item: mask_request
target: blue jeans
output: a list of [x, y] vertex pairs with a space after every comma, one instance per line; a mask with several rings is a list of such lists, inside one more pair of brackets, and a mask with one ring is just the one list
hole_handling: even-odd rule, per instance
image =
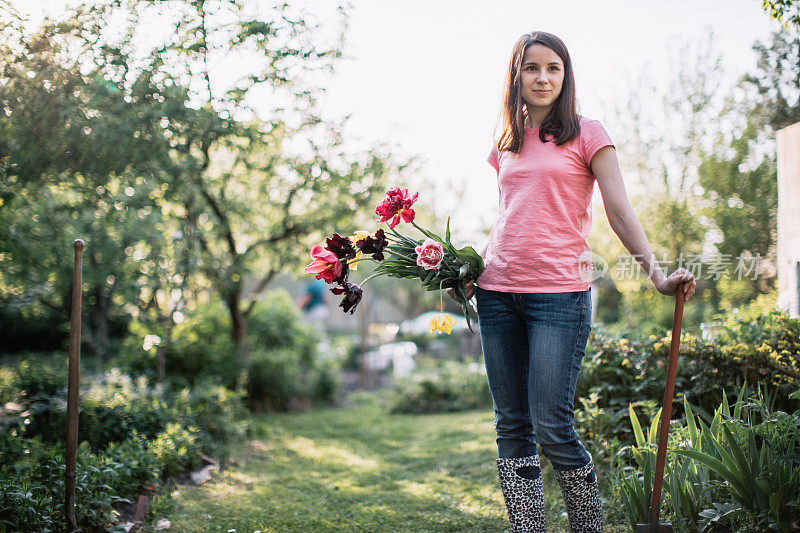
[[477, 307], [484, 360], [495, 413], [495, 428], [497, 435], [498, 456], [502, 458], [518, 458], [537, 454], [537, 441], [545, 455], [557, 470], [571, 470], [588, 464], [591, 459], [574, 428], [573, 404], [576, 384], [591, 327], [591, 290], [559, 293], [510, 293], [487, 290], [476, 287]]

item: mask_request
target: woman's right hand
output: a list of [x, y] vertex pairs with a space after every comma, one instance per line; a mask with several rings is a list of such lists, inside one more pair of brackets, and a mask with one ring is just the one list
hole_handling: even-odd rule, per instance
[[[467, 300], [470, 300], [474, 294], [474, 281], [470, 280], [464, 287], [464, 290]], [[456, 297], [454, 288], [447, 288], [446, 291], [449, 296], [456, 301], [458, 301]]]

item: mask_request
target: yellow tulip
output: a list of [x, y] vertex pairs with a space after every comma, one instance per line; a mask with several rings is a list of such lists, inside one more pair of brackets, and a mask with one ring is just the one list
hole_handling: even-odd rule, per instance
[[451, 329], [456, 323], [454, 317], [446, 313], [440, 313], [432, 317], [429, 323], [430, 332], [435, 332], [451, 334]]
[[[357, 240], [364, 239], [372, 235], [367, 231], [360, 230], [354, 232], [354, 235], [350, 236], [349, 239], [355, 248]], [[354, 261], [360, 260], [365, 255], [359, 250], [353, 260]], [[357, 269], [357, 264], [353, 263], [349, 270], [356, 271]]]

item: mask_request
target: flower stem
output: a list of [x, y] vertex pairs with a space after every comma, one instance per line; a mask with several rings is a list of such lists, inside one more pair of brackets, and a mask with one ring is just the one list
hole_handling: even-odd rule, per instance
[[[400, 233], [396, 230], [393, 228], [389, 227], [390, 232], [396, 236], [399, 239], [405, 242], [416, 242], [414, 241], [408, 237]], [[388, 223], [387, 221], [387, 225], [388, 227]], [[387, 233], [387, 237], [388, 239], [388, 235]]]
[[398, 257], [406, 260], [413, 264], [416, 264], [416, 259], [414, 259], [408, 256], [402, 254], [395, 250], [388, 250], [387, 248], [386, 252], [396, 257]]
[[413, 221], [412, 219], [411, 224], [421, 232], [427, 237], [433, 238], [431, 234], [418, 225], [415, 221]]
[[385, 274], [382, 272], [378, 272], [380, 273], [375, 273], [369, 276], [363, 280], [360, 284], [361, 288], [362, 287], [369, 281], [374, 278]]
[[443, 281], [440, 281], [439, 294], [440, 292], [440, 312], [444, 312], [443, 302], [442, 285]]

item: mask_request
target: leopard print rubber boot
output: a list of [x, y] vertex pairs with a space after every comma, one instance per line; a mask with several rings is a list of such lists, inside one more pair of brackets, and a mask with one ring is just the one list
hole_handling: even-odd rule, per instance
[[594, 470], [594, 463], [591, 459], [588, 464], [577, 469], [562, 471], [553, 468], [555, 476], [560, 486], [565, 502], [569, 521], [572, 533], [602, 533], [602, 506], [599, 495], [597, 476]]
[[[545, 502], [540, 462], [538, 454], [519, 458], [500, 458], [496, 459], [501, 488], [513, 532], [530, 533], [546, 533], [546, 525]], [[539, 475], [534, 479], [527, 479], [516, 472], [523, 467], [536, 467]]]

